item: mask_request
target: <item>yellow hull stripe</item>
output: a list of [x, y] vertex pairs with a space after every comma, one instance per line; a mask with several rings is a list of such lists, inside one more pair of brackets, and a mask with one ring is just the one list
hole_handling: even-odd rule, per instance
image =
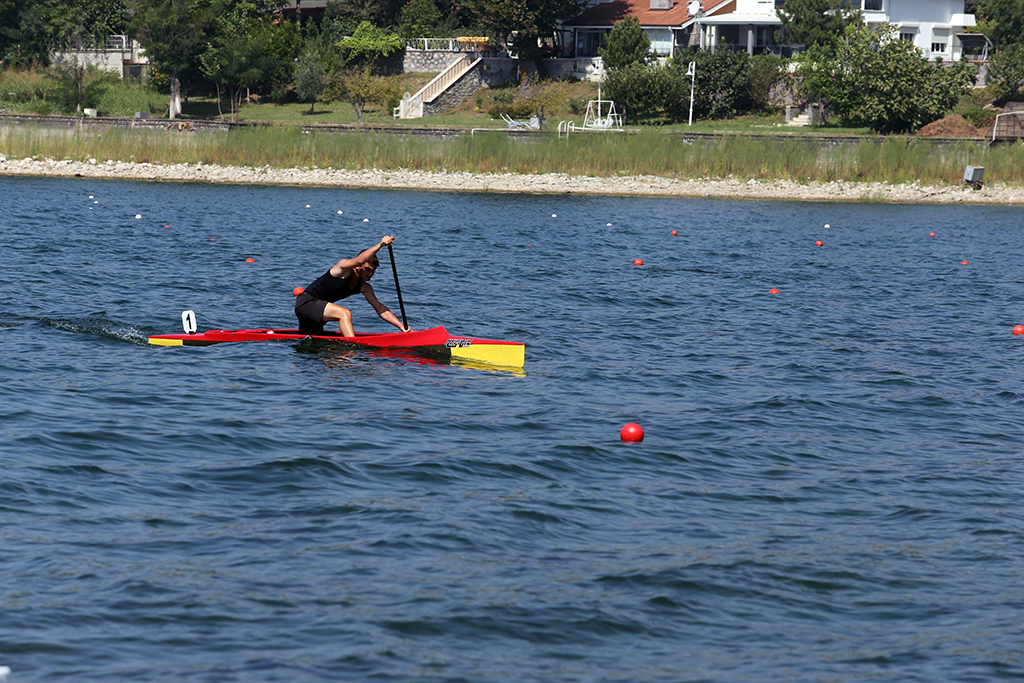
[[183, 346], [183, 341], [179, 339], [166, 339], [155, 337], [149, 337], [149, 343], [154, 345], [163, 346]]
[[452, 358], [456, 359], [502, 366], [523, 368], [525, 360], [525, 345], [519, 344], [472, 344], [468, 346], [450, 348]]

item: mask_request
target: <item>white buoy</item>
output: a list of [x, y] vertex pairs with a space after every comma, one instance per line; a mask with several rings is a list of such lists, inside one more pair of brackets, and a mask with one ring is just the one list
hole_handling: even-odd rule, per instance
[[1, 683], [7, 679], [11, 672], [11, 668], [7, 666], [0, 666], [0, 683]]
[[830, 225], [826, 223], [824, 226], [825, 229], [829, 229], [830, 227]]
[[308, 204], [304, 207], [306, 208], [310, 208], [312, 207]]
[[89, 199], [94, 199], [94, 197], [95, 196], [91, 195], [90, 194]]
[[136, 214], [135, 218], [137, 219], [141, 219], [142, 218], [141, 214]]
[[369, 222], [369, 219], [364, 217], [363, 222]]
[[95, 202], [94, 200], [94, 204], [98, 204], [99, 203], [97, 199]]
[[553, 218], [557, 218], [557, 214], [552, 214], [551, 217]]
[[606, 226], [607, 227], [611, 227], [612, 225], [611, 223], [607, 223]]
[[342, 210], [338, 210], [337, 213], [339, 215], [343, 215], [343, 211]]

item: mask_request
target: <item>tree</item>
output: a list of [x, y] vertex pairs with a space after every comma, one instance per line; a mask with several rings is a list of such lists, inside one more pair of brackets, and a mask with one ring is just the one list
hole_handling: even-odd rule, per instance
[[976, 10], [979, 16], [979, 29], [993, 41], [997, 47], [1002, 48], [1012, 45], [1024, 43], [1024, 2], [1020, 0], [978, 0], [976, 4]]
[[669, 68], [672, 91], [667, 100], [667, 109], [671, 118], [678, 121], [689, 120], [691, 77], [686, 74], [689, 63], [693, 61], [696, 65], [696, 74], [692, 81], [694, 94], [693, 98], [694, 116], [698, 118], [720, 119], [729, 118], [751, 107], [751, 59], [747, 53], [728, 50], [718, 50], [714, 52], [703, 50], [688, 50], [677, 55], [671, 62]]
[[360, 24], [352, 35], [339, 41], [337, 45], [346, 61], [351, 64], [374, 64], [381, 59], [387, 57], [404, 48], [404, 43], [398, 35], [386, 33], [369, 22], [365, 21]]
[[133, 34], [143, 47], [150, 61], [169, 77], [170, 85], [170, 100], [168, 116], [172, 120], [181, 114], [182, 78], [197, 77], [202, 73], [198, 60], [199, 55], [208, 50], [212, 38], [217, 9], [212, 0], [128, 0], [132, 18], [130, 25]]
[[74, 96], [75, 111], [82, 112], [85, 95], [86, 79], [96, 59], [90, 59], [90, 53], [94, 56], [105, 47], [109, 34], [123, 31], [125, 17], [124, 7], [116, 0], [52, 0], [50, 4], [45, 4], [50, 48], [56, 56], [54, 65], [58, 80], [68, 85]]
[[900, 39], [898, 26], [886, 25], [870, 28], [862, 23], [847, 27], [842, 39], [833, 46], [816, 45], [798, 57], [797, 62], [804, 92], [809, 96], [827, 103], [828, 108], [847, 122], [861, 122], [882, 133], [894, 133], [912, 131], [939, 118], [952, 108], [974, 80], [975, 69], [964, 60], [948, 68], [930, 63], [912, 43]]
[[309, 101], [311, 105], [310, 114], [314, 112], [316, 98], [321, 96], [328, 83], [327, 73], [325, 67], [318, 54], [313, 51], [306, 51], [300, 58], [295, 73], [294, 81], [296, 93], [301, 101]]
[[[156, 69], [168, 76], [170, 91], [169, 119], [181, 114], [182, 85], [206, 76], [225, 85], [230, 77], [235, 85], [242, 84], [246, 87], [290, 73], [290, 63], [298, 53], [299, 36], [296, 30], [288, 27], [271, 28], [270, 12], [281, 4], [278, 0], [125, 0], [132, 16], [130, 28]], [[294, 35], [291, 39], [286, 39], [289, 31]], [[290, 51], [281, 45], [292, 45]]]
[[405, 0], [329, 0], [325, 8], [322, 24], [330, 25], [339, 31], [338, 36], [352, 35], [361, 22], [368, 22], [376, 26], [387, 27], [394, 25], [400, 9], [405, 5]]
[[990, 60], [988, 66], [987, 78], [989, 82], [996, 84], [998, 97], [1002, 99], [1009, 99], [1015, 97], [1024, 83], [1024, 44], [1014, 44], [999, 50]]
[[398, 14], [399, 27], [399, 33], [404, 40], [436, 36], [437, 27], [442, 23], [442, 15], [434, 0], [411, 0]]
[[777, 13], [783, 24], [783, 29], [777, 41], [803, 44], [807, 46], [832, 44], [849, 25], [862, 22], [863, 18], [861, 11], [853, 8], [848, 0], [786, 0], [783, 6], [778, 8]]
[[515, 52], [522, 59], [532, 59], [539, 54], [538, 39], [545, 36], [551, 36], [558, 24], [579, 14], [585, 5], [581, 0], [467, 0], [467, 4], [478, 19], [480, 26], [498, 39], [502, 46]]
[[637, 63], [644, 63], [648, 61], [651, 55], [651, 43], [649, 38], [642, 28], [636, 16], [630, 15], [615, 24], [607, 36], [607, 47], [599, 51], [605, 66], [610, 69], [624, 68]]
[[257, 5], [251, 2], [237, 2], [230, 6], [224, 3], [213, 23], [212, 38], [199, 58], [203, 73], [216, 83], [219, 107], [221, 87], [226, 87], [230, 96], [231, 112], [234, 117], [241, 107], [243, 91], [248, 102], [253, 89], [291, 80], [293, 64], [299, 53], [301, 39], [294, 23], [288, 22], [277, 24], [271, 23], [271, 18], [266, 5]]
[[124, 32], [127, 15], [122, 0], [0, 0], [0, 58], [5, 66], [49, 65], [52, 51], [59, 50], [91, 48], [105, 44], [107, 35]]
[[375, 103], [387, 106], [399, 98], [398, 89], [391, 79], [375, 75], [370, 64], [364, 64], [360, 66], [353, 66], [335, 74], [321, 96], [321, 100], [327, 103], [346, 99], [354, 109], [359, 125], [363, 124], [363, 109], [367, 103]]

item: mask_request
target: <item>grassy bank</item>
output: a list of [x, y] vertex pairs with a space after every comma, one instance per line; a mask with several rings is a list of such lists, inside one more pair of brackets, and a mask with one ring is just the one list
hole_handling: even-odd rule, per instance
[[158, 163], [201, 163], [229, 166], [448, 171], [491, 173], [561, 173], [590, 176], [651, 175], [675, 178], [730, 177], [764, 180], [892, 182], [959, 183], [966, 165], [985, 166], [985, 183], [1024, 186], [1024, 145], [985, 146], [969, 142], [940, 145], [894, 137], [826, 147], [811, 139], [764, 140], [733, 134], [690, 144], [681, 137], [661, 133], [576, 135], [567, 143], [550, 134], [525, 141], [494, 133], [443, 140], [391, 134], [303, 134], [298, 127], [271, 127], [239, 131], [191, 133], [135, 130], [57, 132], [21, 128], [5, 130], [0, 138], [0, 153], [12, 158], [34, 157], [86, 161], [90, 159]]

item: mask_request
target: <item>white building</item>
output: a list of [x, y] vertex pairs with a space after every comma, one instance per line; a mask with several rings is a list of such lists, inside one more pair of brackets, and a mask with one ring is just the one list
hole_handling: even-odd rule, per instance
[[[957, 61], [961, 58], [963, 42], [960, 37], [965, 28], [976, 26], [974, 15], [964, 13], [964, 0], [853, 0], [859, 4], [866, 24], [873, 26], [888, 23], [899, 27], [901, 37], [914, 43], [928, 59], [940, 58], [944, 61]], [[683, 32], [695, 31], [700, 38], [699, 43], [705, 47], [716, 48], [744, 49], [752, 54], [765, 50], [785, 55], [799, 46], [777, 44], [773, 34], [783, 26], [776, 11], [785, 0], [704, 0], [704, 12], [696, 12], [680, 27]]]
[[148, 67], [148, 60], [138, 42], [124, 35], [109, 35], [105, 43], [89, 49], [72, 50], [64, 52], [55, 52], [53, 56], [55, 61], [62, 61], [71, 60], [83, 65], [93, 65], [102, 70], [116, 72], [123, 78], [130, 78], [141, 79], [145, 74]]
[[[766, 52], [789, 56], [804, 46], [777, 43], [775, 34], [783, 26], [776, 9], [786, 0], [599, 0], [575, 19], [565, 22], [562, 30], [573, 35], [565, 43], [575, 47], [575, 57], [594, 57], [614, 24], [629, 15], [636, 16], [651, 39], [653, 49], [662, 57], [685, 47], [741, 50], [754, 54]], [[902, 37], [919, 47], [927, 59], [960, 60], [965, 41], [984, 46], [988, 41], [977, 34], [964, 34], [964, 29], [975, 26], [975, 16], [964, 13], [964, 0], [852, 0], [859, 5], [868, 26], [888, 23], [898, 26]]]

